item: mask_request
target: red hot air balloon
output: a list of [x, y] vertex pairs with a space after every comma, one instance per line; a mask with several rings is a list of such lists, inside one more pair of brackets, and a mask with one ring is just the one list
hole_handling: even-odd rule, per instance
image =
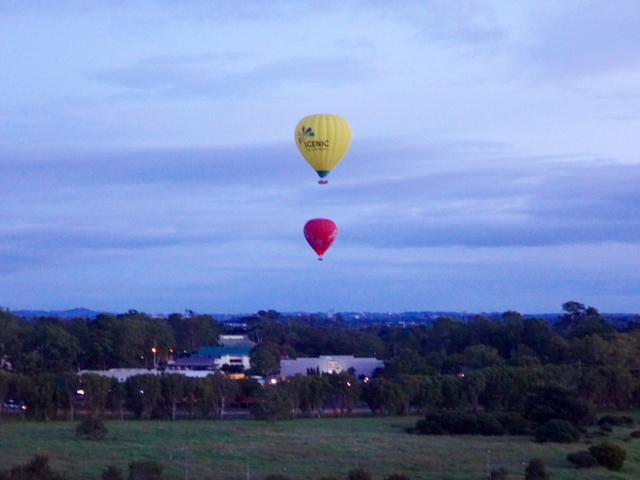
[[307, 241], [312, 248], [318, 255], [318, 260], [322, 260], [324, 254], [333, 243], [338, 233], [338, 229], [335, 223], [332, 220], [319, 218], [310, 220], [304, 225], [304, 234]]

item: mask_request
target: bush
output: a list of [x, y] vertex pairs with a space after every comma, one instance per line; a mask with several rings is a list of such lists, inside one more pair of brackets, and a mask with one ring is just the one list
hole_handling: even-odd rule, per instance
[[567, 455], [567, 460], [578, 468], [592, 468], [598, 466], [599, 464], [597, 460], [589, 451], [585, 450], [573, 453]]
[[535, 458], [530, 461], [525, 470], [525, 480], [549, 480], [549, 476], [547, 472], [544, 464], [542, 460], [538, 458]]
[[265, 480], [289, 480], [289, 477], [285, 476], [287, 475], [279, 474], [270, 474], [265, 477]]
[[410, 480], [410, 479], [407, 475], [401, 474], [391, 474], [385, 477], [384, 476], [384, 480]]
[[640, 438], [640, 430], [635, 430], [630, 433], [631, 438]]
[[611, 424], [607, 423], [603, 423], [599, 425], [600, 427], [599, 432], [604, 436], [606, 436], [613, 431], [613, 427]]
[[525, 418], [522, 414], [509, 412], [503, 412], [501, 413], [493, 413], [496, 418], [504, 428], [507, 433], [511, 435], [527, 435], [532, 433], [534, 425], [531, 421]]
[[598, 420], [598, 425], [601, 426], [604, 424], [608, 424], [612, 426], [627, 426], [632, 427], [635, 423], [634, 418], [629, 416], [619, 416], [605, 415]]
[[44, 455], [36, 454], [32, 459], [25, 464], [16, 466], [11, 468], [9, 474], [6, 478], [9, 480], [18, 479], [41, 480], [66, 480], [66, 476], [53, 470], [52, 469], [49, 464], [49, 457]]
[[101, 473], [101, 480], [125, 480], [122, 471], [117, 467], [113, 465], [111, 465]]
[[163, 466], [154, 461], [141, 461], [139, 462], [133, 462], [129, 464], [129, 471], [128, 480], [163, 480]]
[[616, 445], [604, 441], [603, 443], [589, 447], [589, 451], [593, 457], [595, 457], [599, 464], [612, 471], [620, 471], [626, 458], [626, 450]]
[[573, 443], [577, 442], [580, 439], [581, 435], [580, 431], [570, 422], [566, 420], [552, 419], [537, 427], [535, 431], [535, 441], [540, 442]]
[[347, 480], [372, 480], [372, 476], [371, 475], [367, 470], [360, 468], [356, 468], [356, 469], [349, 471], [347, 475]]
[[526, 397], [524, 408], [524, 413], [527, 418], [538, 424], [542, 424], [552, 419], [559, 419], [566, 420], [576, 425], [588, 425], [593, 419], [592, 406], [574, 391], [558, 385], [545, 385], [538, 388]]
[[491, 471], [490, 474], [489, 480], [508, 480], [508, 471], [505, 467], [501, 467], [499, 468]]
[[450, 434], [454, 435], [458, 434], [487, 435], [485, 436], [505, 434], [505, 428], [496, 415], [485, 413], [449, 412], [427, 414], [424, 419], [420, 420], [416, 423], [416, 429], [418, 433], [436, 435]]
[[76, 428], [76, 436], [91, 440], [101, 440], [105, 438], [108, 432], [106, 427], [102, 419], [94, 417], [88, 417], [79, 423]]

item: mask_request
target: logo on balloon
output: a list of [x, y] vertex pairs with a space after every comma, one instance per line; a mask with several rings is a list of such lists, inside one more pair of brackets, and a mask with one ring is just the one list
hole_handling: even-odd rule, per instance
[[303, 143], [307, 137], [315, 137], [315, 132], [313, 132], [312, 128], [303, 126], [301, 128], [301, 132], [298, 136], [298, 143]]

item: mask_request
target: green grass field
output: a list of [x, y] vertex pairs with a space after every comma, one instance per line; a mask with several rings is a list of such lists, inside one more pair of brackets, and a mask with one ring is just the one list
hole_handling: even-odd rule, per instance
[[153, 460], [164, 464], [166, 480], [193, 479], [245, 480], [249, 478], [259, 480], [270, 474], [281, 473], [295, 480], [315, 480], [325, 474], [344, 480], [348, 471], [358, 466], [369, 470], [375, 480], [381, 480], [390, 473], [404, 473], [414, 480], [481, 480], [486, 471], [487, 459], [492, 468], [503, 466], [509, 470], [511, 479], [523, 479], [525, 464], [533, 457], [542, 458], [553, 480], [596, 479], [607, 480], [640, 478], [640, 440], [628, 440], [631, 429], [617, 427], [609, 438], [627, 450], [627, 460], [622, 472], [610, 472], [604, 469], [576, 470], [565, 459], [567, 453], [588, 448], [587, 441], [570, 445], [534, 443], [529, 437], [423, 436], [408, 434], [405, 429], [414, 425], [417, 417], [361, 418], [332, 418], [286, 421], [271, 424], [255, 421], [107, 421], [108, 435], [104, 441], [78, 440], [75, 435], [76, 423], [58, 422], [41, 423], [6, 420], [0, 421], [0, 468], [5, 469], [28, 460], [36, 453], [48, 454], [55, 469], [66, 473], [70, 480], [99, 479], [102, 471], [110, 464], [116, 464], [126, 475], [131, 461]]

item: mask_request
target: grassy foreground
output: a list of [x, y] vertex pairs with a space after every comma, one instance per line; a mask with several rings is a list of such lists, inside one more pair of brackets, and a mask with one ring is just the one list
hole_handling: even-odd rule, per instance
[[414, 425], [417, 417], [380, 418], [330, 418], [287, 421], [271, 424], [255, 421], [110, 421], [106, 423], [109, 432], [107, 438], [101, 441], [80, 440], [75, 437], [75, 423], [61, 422], [38, 423], [0, 420], [0, 469], [30, 460], [34, 453], [48, 454], [55, 469], [65, 472], [71, 480], [99, 480], [101, 472], [110, 464], [118, 465], [126, 475], [131, 461], [153, 460], [164, 464], [166, 480], [191, 479], [244, 480], [248, 478], [260, 480], [269, 474], [281, 473], [294, 480], [315, 480], [324, 475], [330, 475], [342, 480], [348, 471], [358, 466], [369, 470], [377, 480], [391, 473], [404, 473], [414, 480], [481, 480], [486, 471], [487, 460], [492, 468], [504, 466], [509, 470], [511, 479], [523, 479], [525, 464], [533, 457], [542, 458], [553, 480], [587, 479], [628, 480], [640, 478], [640, 440], [628, 440], [629, 429], [616, 428], [610, 438], [627, 450], [627, 460], [622, 472], [609, 472], [603, 468], [576, 471], [565, 459], [567, 453], [589, 448], [586, 442], [570, 445], [534, 443], [529, 437], [423, 436], [407, 434], [405, 429]]

